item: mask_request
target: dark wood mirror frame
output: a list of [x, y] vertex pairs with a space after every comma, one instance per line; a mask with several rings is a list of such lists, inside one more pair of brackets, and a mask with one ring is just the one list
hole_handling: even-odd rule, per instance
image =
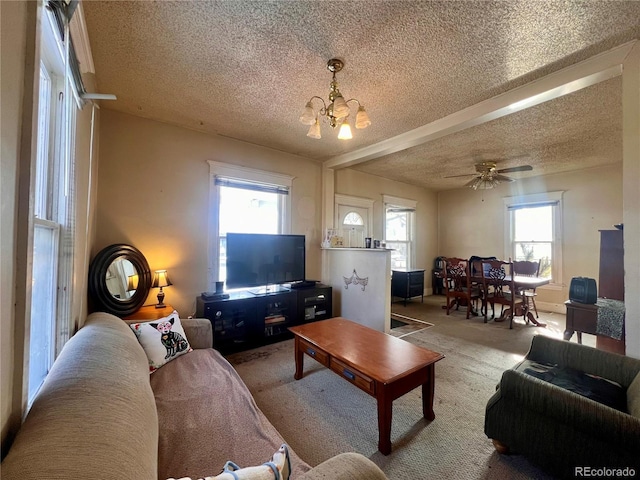
[[[132, 314], [140, 308], [146, 300], [151, 286], [151, 272], [146, 259], [142, 253], [133, 246], [125, 244], [114, 244], [104, 248], [92, 259], [89, 269], [88, 289], [90, 297], [94, 303], [94, 310], [104, 311], [122, 317]], [[111, 265], [117, 259], [129, 260], [136, 270], [138, 275], [138, 285], [134, 294], [129, 299], [122, 299], [116, 298], [110, 293], [106, 283], [107, 271]]]

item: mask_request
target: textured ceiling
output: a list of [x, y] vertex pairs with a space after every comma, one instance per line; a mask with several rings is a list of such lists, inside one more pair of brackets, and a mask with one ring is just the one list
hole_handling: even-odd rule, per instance
[[[102, 107], [236, 139], [323, 161], [378, 143], [437, 120], [640, 37], [640, 1], [442, 1], [241, 1], [91, 1], [83, 4], [100, 92], [117, 94], [118, 101], [102, 102]], [[476, 161], [498, 160], [498, 169], [528, 163], [534, 170], [510, 175], [517, 178], [621, 162], [621, 78], [616, 77], [552, 101], [410, 148], [353, 166], [361, 171], [438, 190], [461, 187], [472, 177], [442, 178], [473, 172]], [[354, 130], [354, 139], [341, 142], [327, 124], [322, 125], [322, 140], [306, 138], [307, 127], [297, 121], [311, 95], [327, 98], [332, 75], [325, 69], [328, 58], [343, 58], [346, 67], [336, 76], [344, 98], [356, 98], [365, 105], [373, 124], [365, 130]]]

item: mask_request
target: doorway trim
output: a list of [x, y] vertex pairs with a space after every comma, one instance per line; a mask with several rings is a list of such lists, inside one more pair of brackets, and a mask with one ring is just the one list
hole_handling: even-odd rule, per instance
[[339, 194], [334, 194], [334, 226], [338, 227], [339, 206], [355, 207], [360, 208], [365, 208], [367, 211], [367, 217], [365, 220], [367, 224], [367, 231], [371, 234], [373, 227], [373, 212], [374, 200], [368, 198]]

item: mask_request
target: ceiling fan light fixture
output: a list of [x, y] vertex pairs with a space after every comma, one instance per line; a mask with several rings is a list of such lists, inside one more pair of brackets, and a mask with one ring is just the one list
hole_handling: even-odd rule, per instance
[[[475, 167], [477, 174], [475, 178], [465, 184], [464, 187], [468, 187], [477, 190], [486, 190], [494, 188], [501, 183], [508, 183], [516, 181], [512, 178], [501, 174], [501, 173], [530, 171], [534, 168], [529, 165], [523, 165], [501, 169], [497, 169], [496, 161], [483, 161], [485, 162], [476, 163]], [[454, 178], [468, 175], [464, 174], [444, 177], [445, 178]]]
[[[334, 58], [327, 61], [327, 68], [333, 75], [327, 102], [322, 98], [318, 96], [313, 96], [307, 103], [304, 111], [298, 120], [303, 124], [311, 126], [307, 135], [313, 138], [320, 138], [319, 115], [323, 116], [332, 128], [340, 127], [338, 137], [340, 139], [352, 139], [352, 134], [351, 128], [346, 119], [351, 112], [349, 105], [350, 102], [356, 102], [359, 106], [356, 114], [355, 127], [361, 129], [368, 127], [371, 123], [368, 115], [359, 101], [354, 98], [345, 100], [338, 88], [336, 77], [336, 73], [342, 70], [344, 65], [341, 60]], [[313, 101], [316, 99], [323, 103], [316, 112], [313, 107]]]
[[488, 175], [480, 175], [469, 182], [464, 186], [466, 186], [475, 190], [488, 190], [494, 188], [502, 182], [492, 176]]

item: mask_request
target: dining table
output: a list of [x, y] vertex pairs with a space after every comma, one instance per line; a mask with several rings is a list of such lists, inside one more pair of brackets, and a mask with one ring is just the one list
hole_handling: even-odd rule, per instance
[[[537, 288], [550, 283], [550, 279], [546, 277], [518, 275], [514, 275], [514, 279], [515, 289], [524, 297], [525, 290]], [[524, 313], [519, 307], [515, 313], [518, 316], [523, 315], [536, 326], [542, 327], [546, 327], [545, 323], [540, 322], [530, 310], [528, 306], [528, 302], [524, 301], [522, 306]], [[482, 288], [483, 282], [483, 277], [476, 274], [471, 276], [471, 283], [476, 285]], [[506, 320], [511, 313], [511, 309], [509, 308], [504, 310], [499, 318], [493, 321], [500, 322]], [[459, 303], [459, 299], [453, 298], [449, 307], [450, 309], [457, 303]], [[506, 275], [504, 279], [505, 284], [510, 284], [511, 280], [511, 275]], [[479, 314], [472, 305], [471, 314], [477, 317]], [[442, 308], [446, 309], [448, 305], [443, 305]], [[443, 278], [444, 274], [439, 274], [439, 277]], [[482, 308], [487, 308], [485, 304]], [[484, 296], [486, 297], [486, 291]]]
[[[524, 292], [529, 289], [533, 289], [550, 283], [550, 279], [546, 277], [515, 275], [513, 279], [516, 291], [522, 295], [524, 301]], [[528, 302], [523, 301], [522, 307], [516, 308], [516, 312], [513, 313], [517, 316], [523, 315], [536, 326], [542, 327], [546, 327], [546, 324], [539, 321], [531, 311], [528, 306]], [[493, 321], [500, 322], [506, 320], [512, 313], [510, 308], [508, 308], [503, 311], [501, 316]], [[506, 275], [504, 279], [504, 284], [511, 284], [511, 275]], [[478, 282], [478, 284], [482, 284], [482, 277], [476, 277], [472, 277], [472, 281]]]

